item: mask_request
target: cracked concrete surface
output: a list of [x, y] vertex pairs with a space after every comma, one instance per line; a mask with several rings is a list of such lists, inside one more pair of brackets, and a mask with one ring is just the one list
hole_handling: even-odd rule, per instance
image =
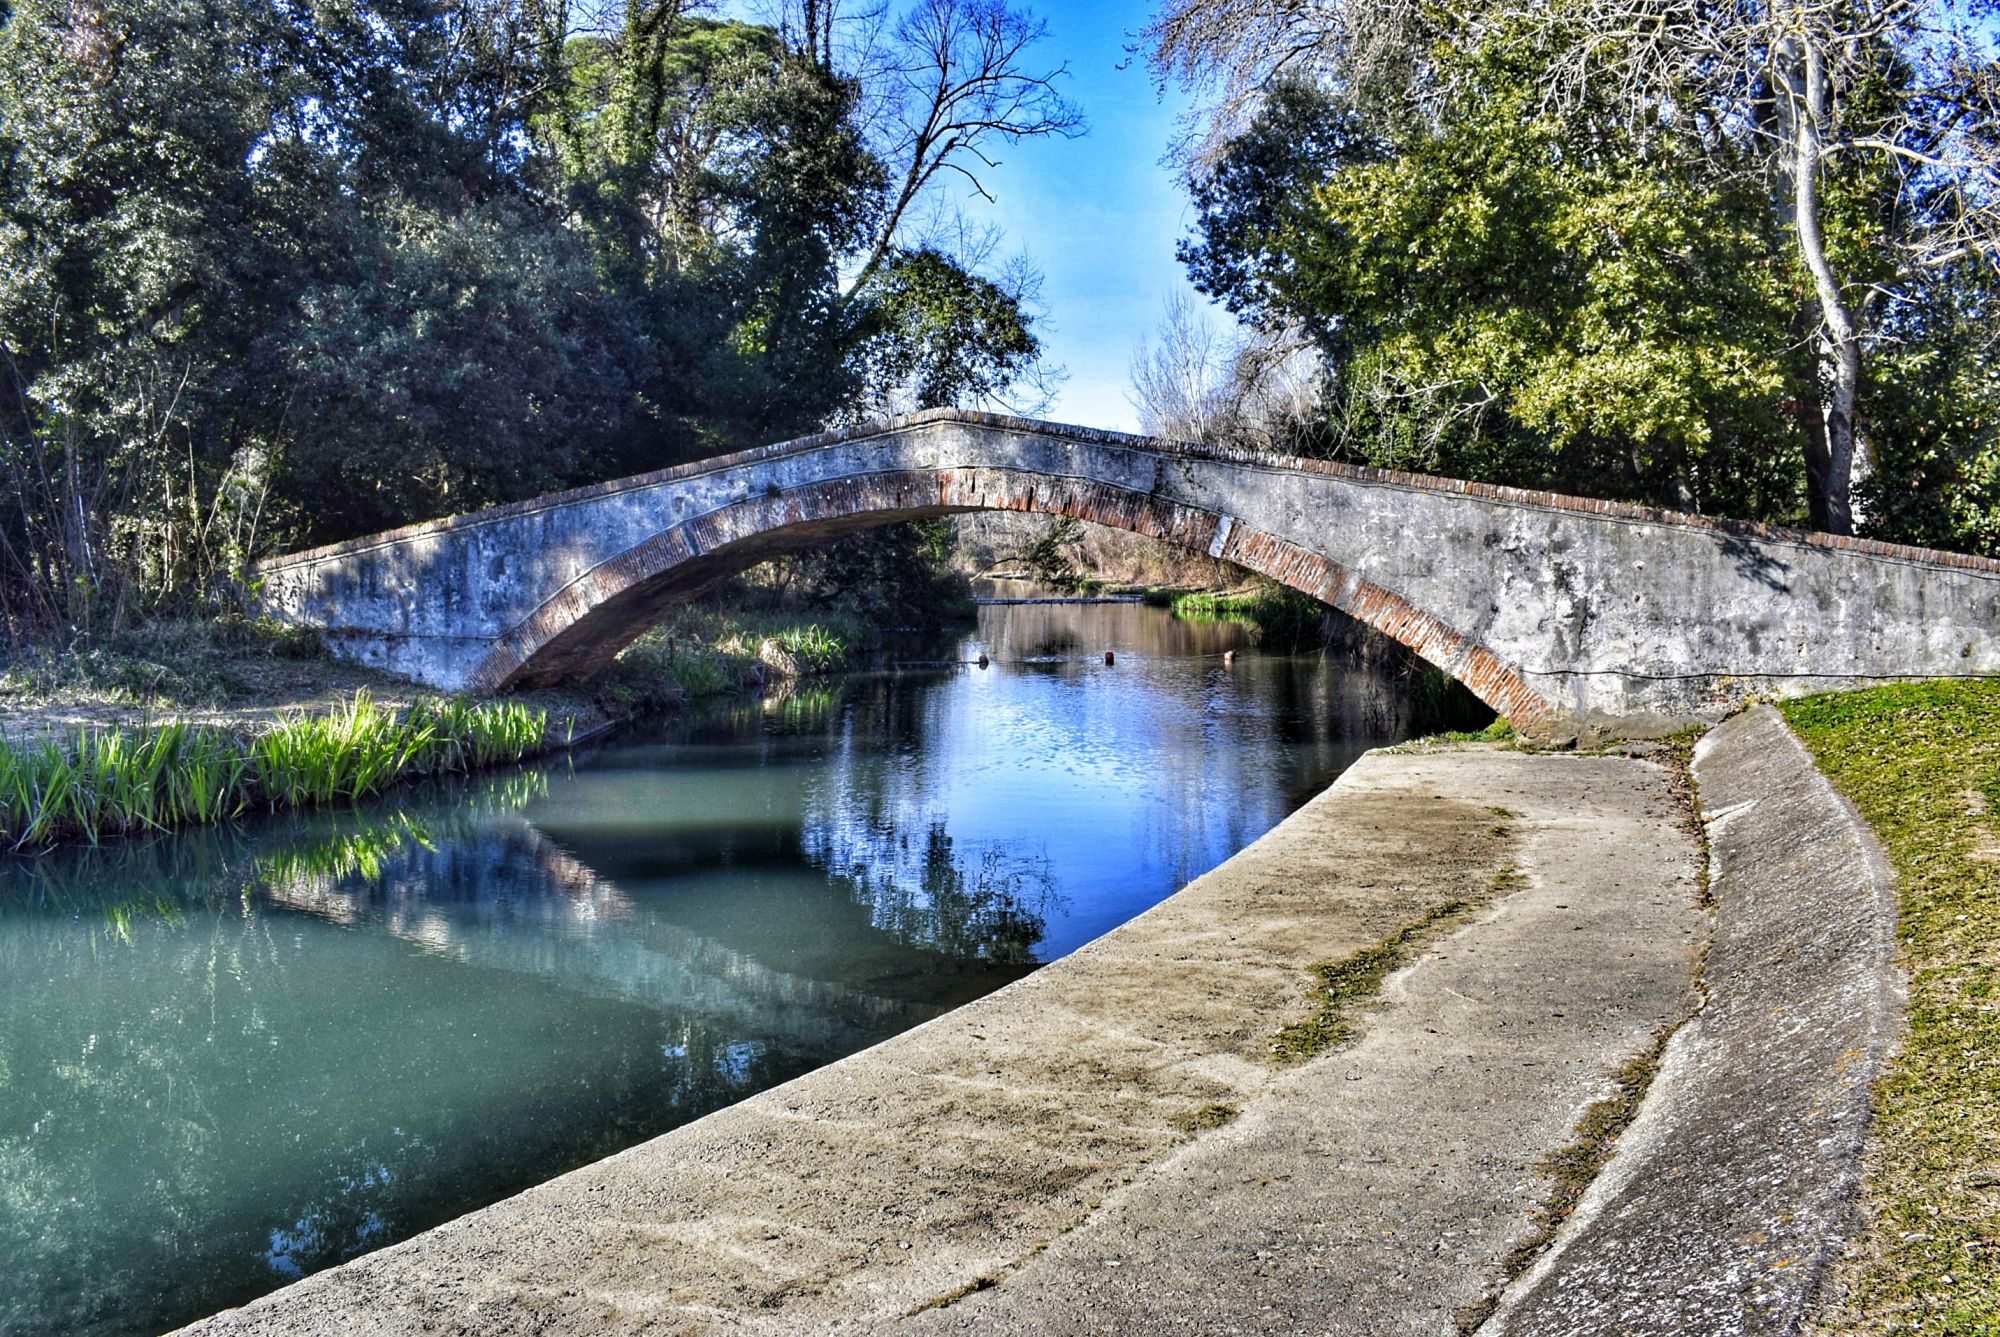
[[[1502, 1282], [1500, 1267], [1547, 1191], [1535, 1172], [1621, 1065], [1684, 1012], [1706, 918], [1696, 903], [1695, 851], [1660, 768], [1641, 761], [1473, 751], [1372, 754], [1264, 839], [1131, 924], [1006, 989], [876, 1047], [626, 1152], [196, 1326], [201, 1332], [512, 1333], [931, 1330], [1436, 1332]], [[1477, 914], [1445, 930], [1387, 981], [1355, 1044], [1285, 1070], [1268, 1059], [1272, 1032], [1308, 1011], [1308, 966], [1369, 947], [1442, 903], [1486, 890], [1507, 867], [1524, 874]], [[1229, 1125], [1190, 1138], [1176, 1124], [1208, 1104], [1240, 1111]]]

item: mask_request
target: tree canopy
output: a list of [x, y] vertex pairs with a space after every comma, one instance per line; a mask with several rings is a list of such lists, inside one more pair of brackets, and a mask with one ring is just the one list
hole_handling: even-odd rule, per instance
[[213, 598], [261, 549], [340, 537], [794, 434], [902, 404], [1000, 400], [1039, 369], [1030, 273], [983, 269], [991, 248], [955, 247], [911, 221], [940, 172], [976, 174], [993, 139], [1077, 132], [1081, 123], [1032, 54], [1040, 24], [1006, 0], [916, 0], [881, 33], [831, 0], [781, 7], [768, 25], [719, 19], [665, 0], [19, 0], [0, 11], [0, 373], [0, 614], [12, 630], [117, 618], [130, 608]]
[[1197, 220], [1182, 253], [1196, 284], [1254, 325], [1306, 334], [1324, 359], [1325, 402], [1303, 438], [1375, 462], [1988, 551], [1994, 540], [1995, 403], [2000, 393], [2000, 73], [1991, 18], [1945, 0], [1802, 0], [1715, 8], [1676, 0], [1492, 0], [1450, 11], [1410, 2], [1272, 6], [1257, 0], [1176, 0], [1150, 27], [1156, 70], [1210, 91], [1184, 157]]

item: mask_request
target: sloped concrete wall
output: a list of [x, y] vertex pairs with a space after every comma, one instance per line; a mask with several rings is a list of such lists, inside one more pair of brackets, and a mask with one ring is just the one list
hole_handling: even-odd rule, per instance
[[1960, 555], [1712, 521], [1610, 503], [1313, 462], [1255, 459], [1079, 428], [947, 410], [788, 443], [274, 559], [259, 566], [263, 604], [274, 617], [323, 628], [342, 655], [443, 688], [489, 689], [582, 676], [601, 666], [672, 604], [768, 556], [897, 519], [995, 508], [1067, 515], [1172, 541], [1261, 572], [1345, 610], [1418, 650], [1531, 733], [1647, 732], [1720, 715], [1744, 699], [1886, 679], [2000, 673], [2000, 564]]

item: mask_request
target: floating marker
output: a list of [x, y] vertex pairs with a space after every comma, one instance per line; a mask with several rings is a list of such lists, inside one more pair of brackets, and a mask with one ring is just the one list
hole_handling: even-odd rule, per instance
[[1109, 666], [1114, 664], [1114, 655], [1112, 651], [1107, 650], [1104, 655], [1104, 661], [1105, 665]]
[[981, 669], [985, 669], [989, 667], [989, 658], [985, 653], [981, 653], [977, 660], [977, 666]]
[[1225, 650], [1222, 655], [1222, 664], [1225, 669], [1232, 668], [1235, 654], [1234, 650]]

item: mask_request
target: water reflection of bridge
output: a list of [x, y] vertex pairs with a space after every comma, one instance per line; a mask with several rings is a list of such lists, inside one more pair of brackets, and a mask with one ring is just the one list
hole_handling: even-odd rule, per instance
[[264, 884], [263, 894], [271, 903], [346, 925], [377, 924], [390, 936], [465, 965], [554, 980], [567, 990], [671, 1012], [691, 1009], [745, 1034], [815, 1052], [844, 1052], [948, 1009], [958, 998], [931, 1001], [875, 993], [840, 982], [776, 969], [736, 946], [673, 923], [665, 906], [646, 906], [518, 816], [494, 822], [478, 839], [410, 845], [384, 862], [377, 877], [298, 874]]

